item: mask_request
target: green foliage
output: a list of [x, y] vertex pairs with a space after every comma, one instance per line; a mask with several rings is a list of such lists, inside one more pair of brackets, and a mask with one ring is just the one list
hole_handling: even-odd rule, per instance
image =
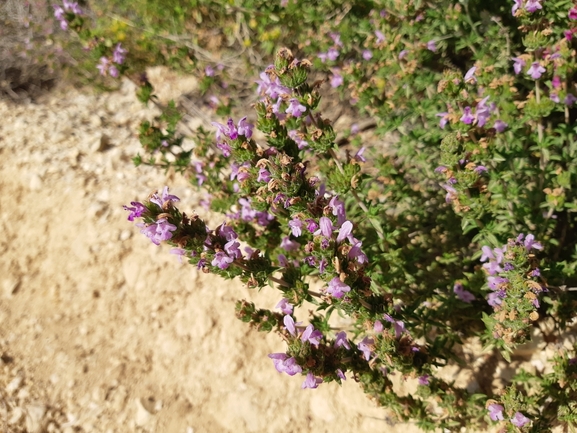
[[[97, 40], [91, 55], [95, 61], [108, 54], [117, 41], [126, 41], [131, 53], [127, 69], [138, 73], [145, 65], [161, 63], [202, 75], [202, 92], [206, 94], [230, 78], [227, 70], [207, 72], [205, 68], [218, 66], [206, 54], [211, 36], [244, 57], [250, 73], [263, 69], [257, 60], [285, 45], [278, 53], [261, 78], [261, 99], [254, 104], [256, 125], [265, 138], [257, 141], [246, 129], [245, 119], [218, 125], [217, 144], [209, 131], [199, 128], [190, 145], [178, 128], [181, 115], [173, 102], [163, 108], [160, 117], [142, 123], [139, 131], [144, 153], [133, 161], [181, 172], [194, 184], [210, 193], [210, 208], [227, 216], [229, 225], [254, 252], [231, 260], [231, 266], [215, 265], [233, 241], [222, 234], [223, 226], [210, 231], [169, 206], [161, 211], [147, 202], [144, 223], [153, 224], [167, 216], [177, 228], [169, 243], [186, 251], [192, 264], [228, 279], [237, 277], [252, 289], [274, 284], [292, 305], [312, 302], [317, 308], [310, 322], [323, 333], [318, 345], [303, 338], [303, 329], [290, 330], [285, 321], [296, 315], [273, 313], [246, 302], [237, 304], [237, 316], [260, 330], [279, 332], [288, 343], [287, 354], [306, 373], [326, 382], [342, 380], [338, 372], [351, 371], [365, 391], [404, 420], [415, 420], [423, 430], [481, 428], [493, 423], [485, 409], [491, 405], [503, 406], [502, 431], [546, 431], [557, 424], [575, 424], [575, 350], [562, 349], [551, 362], [554, 373], [535, 374], [519, 371], [502, 392], [489, 386], [472, 393], [436, 375], [436, 367], [457, 364], [467, 369], [460, 348], [479, 337], [490, 355], [510, 362], [518, 346], [528, 341], [536, 328], [552, 322], [559, 340], [575, 316], [576, 297], [570, 288], [577, 285], [577, 191], [573, 186], [577, 175], [574, 103], [577, 61], [573, 40], [564, 34], [577, 28], [567, 17], [572, 1], [542, 2], [542, 9], [528, 12], [526, 3], [512, 16], [512, 1], [405, 0], [284, 2], [201, 0], [172, 2], [136, 1], [124, 20], [102, 14], [89, 32], [79, 20], [74, 25], [81, 37]], [[386, 149], [349, 138], [341, 150], [333, 124], [319, 112], [324, 77], [357, 111], [377, 122], [377, 134], [397, 137]], [[331, 334], [327, 316], [334, 312], [349, 317], [356, 345], [346, 351]], [[415, 395], [398, 396], [386, 372], [395, 371], [405, 379], [429, 377]], [[138, 95], [143, 103], [156, 102], [151, 84], [142, 78]], [[521, 413], [532, 422], [518, 427], [509, 421]], [[311, 278], [324, 282], [320, 294], [310, 290]], [[233, 103], [223, 103], [216, 109], [228, 115]], [[322, 78], [310, 84], [311, 70]], [[335, 287], [344, 287], [347, 292], [335, 295]], [[302, 223], [299, 235], [291, 224]]]

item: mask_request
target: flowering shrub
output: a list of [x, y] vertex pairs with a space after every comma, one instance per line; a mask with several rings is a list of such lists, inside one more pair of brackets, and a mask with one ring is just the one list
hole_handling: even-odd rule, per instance
[[[210, 228], [198, 216], [182, 213], [168, 187], [126, 207], [130, 219], [155, 245], [169, 244], [172, 252], [203, 271], [239, 279], [250, 288], [273, 286], [279, 291], [279, 303], [271, 310], [243, 300], [236, 304], [237, 317], [263, 332], [277, 332], [287, 344], [286, 351], [268, 355], [277, 372], [302, 376], [303, 389], [353, 379], [380, 404], [393, 410], [401, 420], [415, 420], [423, 430], [498, 427], [503, 431], [547, 431], [556, 426], [574, 426], [577, 421], [577, 354], [567, 335], [574, 319], [577, 255], [575, 229], [575, 147], [576, 57], [572, 36], [577, 30], [577, 10], [570, 1], [524, 0], [487, 2], [417, 1], [352, 2], [337, 6], [334, 20], [319, 19], [318, 10], [293, 0], [270, 5], [269, 17], [293, 13], [309, 28], [292, 43], [300, 55], [281, 48], [272, 64], [259, 74], [255, 115], [247, 113], [196, 131], [194, 149], [187, 149], [177, 127], [182, 115], [171, 102], [159, 118], [142, 123], [139, 133], [144, 152], [134, 162], [175, 169], [209, 194], [208, 207], [224, 216], [221, 224]], [[344, 101], [377, 121], [378, 133], [395, 132], [396, 138], [388, 147], [368, 146], [353, 129], [339, 141], [330, 120], [319, 111], [323, 81], [308, 80], [312, 69], [324, 71], [331, 87], [340, 91]], [[463, 347], [481, 340], [488, 358], [512, 361], [517, 349], [536, 335], [558, 347], [546, 370], [520, 371], [497, 385], [493, 374], [464, 360]], [[129, 54], [121, 43], [94, 44], [100, 74], [115, 77], [126, 72]], [[471, 371], [470, 386], [459, 386], [440, 371], [451, 364]], [[416, 391], [406, 396], [396, 392], [392, 376], [413, 379]], [[154, 98], [154, 89], [143, 75], [138, 96], [146, 103]], [[346, 330], [332, 328], [330, 318], [335, 313], [350, 320]], [[62, 16], [69, 25], [78, 17], [71, 6]], [[250, 20], [266, 20], [263, 13], [247, 20], [249, 29], [259, 27]], [[308, 317], [299, 306], [314, 304], [315, 311]], [[249, 15], [256, 3], [249, 2], [239, 13]], [[216, 75], [213, 66], [203, 69], [207, 78]], [[315, 280], [323, 286], [319, 292], [309, 288]]]

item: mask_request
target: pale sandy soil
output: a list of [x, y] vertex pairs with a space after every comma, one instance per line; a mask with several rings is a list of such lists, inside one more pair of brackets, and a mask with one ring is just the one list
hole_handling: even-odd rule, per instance
[[[198, 209], [199, 196], [189, 190], [183, 180], [146, 168], [135, 168], [130, 160], [140, 148], [135, 133], [139, 121], [155, 113], [135, 100], [133, 86], [127, 81], [121, 91], [98, 96], [64, 87], [44, 98], [39, 104], [17, 105], [0, 102], [0, 432], [237, 432], [415, 432], [414, 426], [393, 426], [387, 414], [368, 400], [351, 379], [341, 387], [332, 383], [315, 390], [301, 390], [302, 378], [277, 374], [266, 354], [284, 350], [279, 337], [254, 332], [234, 317], [234, 301], [240, 298], [258, 298], [261, 307], [273, 308], [280, 297], [275, 292], [254, 293], [237, 284], [199, 273], [147, 240], [127, 219], [122, 206], [168, 184], [187, 210]], [[194, 88], [194, 80], [175, 81], [164, 75], [164, 92], [178, 93]], [[109, 137], [109, 147], [100, 146], [103, 134]]]

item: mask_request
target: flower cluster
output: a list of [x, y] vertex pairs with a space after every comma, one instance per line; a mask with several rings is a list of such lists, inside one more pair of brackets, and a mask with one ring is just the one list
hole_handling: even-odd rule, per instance
[[[503, 412], [505, 408], [501, 405], [496, 403], [491, 403], [487, 407], [491, 420], [496, 421], [503, 421], [505, 420]], [[532, 421], [520, 412], [518, 410], [514, 415], [509, 421], [515, 426], [519, 428], [523, 427]]]
[[[450, 365], [460, 356], [459, 345], [479, 337], [490, 354], [510, 360], [515, 347], [527, 341], [545, 318], [563, 327], [572, 318], [571, 293], [560, 288], [573, 278], [575, 266], [573, 229], [575, 154], [571, 124], [576, 60], [572, 42], [577, 14], [566, 2], [516, 1], [513, 20], [508, 12], [483, 11], [483, 26], [471, 22], [479, 10], [448, 0], [430, 8], [386, 0], [382, 10], [347, 12], [337, 30], [321, 25], [326, 38], [312, 38], [300, 46], [326, 74], [325, 84], [337, 88], [352, 105], [372, 117], [379, 131], [392, 130], [399, 139], [386, 148], [370, 145], [354, 126], [338, 139], [331, 122], [319, 113], [322, 80], [310, 85], [306, 76], [312, 64], [282, 49], [257, 82], [256, 120], [244, 111], [222, 123], [213, 123], [216, 134], [195, 141], [194, 160], [179, 159], [178, 164], [160, 158], [175, 149], [177, 139], [159, 129], [142, 129], [143, 146], [167, 167], [177, 167], [210, 194], [210, 208], [227, 218], [213, 231], [197, 218], [181, 214], [171, 202], [162, 209], [155, 201], [131, 203], [129, 219], [144, 218], [143, 233], [156, 243], [166, 243], [201, 270], [229, 278], [238, 277], [249, 287], [275, 286], [283, 296], [273, 313], [244, 300], [237, 305], [237, 316], [260, 331], [277, 332], [286, 343], [286, 351], [269, 355], [277, 372], [302, 377], [304, 389], [353, 376], [370, 395], [405, 419], [417, 419], [430, 428], [476, 428], [485, 421], [499, 421], [506, 430], [528, 429], [538, 416], [569, 412], [571, 367], [563, 360], [555, 378], [528, 374], [505, 381], [506, 392], [488, 387], [473, 393], [437, 376], [435, 366]], [[418, 382], [417, 396], [396, 395], [391, 380], [393, 374]], [[532, 394], [523, 389], [522, 380], [558, 385], [568, 394], [558, 398], [541, 389]], [[336, 313], [351, 319], [345, 330], [330, 328], [329, 316]], [[306, 322], [297, 322], [304, 301], [313, 306]], [[322, 284], [318, 291], [309, 290], [311, 281]], [[207, 77], [217, 73], [206, 68]]]
[[540, 271], [537, 266], [538, 262], [532, 252], [542, 250], [543, 246], [537, 242], [532, 234], [520, 234], [517, 238], [509, 240], [508, 244], [492, 249], [487, 246], [482, 246], [481, 262], [485, 262], [482, 267], [487, 275], [487, 284], [490, 291], [487, 297], [487, 301], [494, 310], [494, 321], [488, 321], [489, 328], [494, 338], [502, 341], [505, 348], [524, 342], [529, 336], [529, 328], [539, 317], [538, 310], [540, 306], [538, 297], [545, 289], [537, 280], [540, 276]]
[[69, 22], [73, 19], [75, 15], [82, 15], [83, 13], [77, 2], [72, 2], [64, 0], [62, 5], [53, 5], [54, 11], [54, 17], [59, 21], [61, 29], [65, 31], [68, 30]]
[[100, 71], [100, 75], [104, 76], [109, 75], [114, 78], [118, 77], [119, 73], [118, 67], [124, 63], [126, 57], [127, 51], [126, 49], [122, 48], [121, 43], [118, 43], [115, 48], [112, 54], [112, 58], [106, 57], [105, 56], [101, 57], [99, 63], [96, 67]]

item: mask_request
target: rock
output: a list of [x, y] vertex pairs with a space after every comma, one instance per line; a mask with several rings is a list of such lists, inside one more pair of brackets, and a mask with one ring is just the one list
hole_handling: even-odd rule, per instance
[[26, 400], [30, 395], [30, 394], [29, 390], [25, 387], [24, 387], [20, 389], [17, 394], [17, 399], [21, 401]]
[[102, 120], [100, 116], [96, 114], [92, 114], [94, 115], [90, 116], [89, 123], [91, 127], [97, 128], [101, 127], [102, 123]]
[[31, 175], [29, 185], [30, 190], [34, 191], [38, 191], [42, 189], [43, 184], [42, 180], [38, 174], [35, 173]]
[[114, 412], [120, 413], [124, 408], [126, 400], [128, 394], [126, 388], [121, 385], [117, 389], [113, 391], [112, 396], [110, 400], [110, 404], [111, 408]]
[[5, 280], [4, 279], [3, 286], [5, 296], [9, 297], [15, 294], [18, 290], [20, 286], [20, 280], [9, 278]]
[[40, 433], [43, 428], [43, 419], [46, 412], [46, 406], [38, 403], [39, 404], [32, 404], [26, 406], [27, 417], [26, 415], [26, 427], [29, 433]]
[[147, 410], [143, 404], [142, 399], [135, 399], [136, 411], [134, 421], [136, 425], [141, 427], [147, 424], [152, 418], [153, 414]]
[[121, 231], [118, 239], [121, 241], [125, 241], [131, 238], [133, 233], [132, 232], [132, 231], [127, 229]]
[[108, 149], [110, 145], [110, 139], [107, 135], [103, 133], [99, 133], [91, 145], [90, 148], [91, 151], [96, 153], [97, 152], [102, 152]]
[[88, 213], [89, 217], [96, 218], [100, 218], [106, 211], [108, 207], [106, 203], [98, 201], [91, 204], [88, 209]]
[[19, 389], [23, 381], [23, 377], [18, 376], [13, 379], [10, 382], [6, 387], [6, 391], [9, 395], [10, 394]]
[[9, 420], [8, 419], [8, 424], [13, 425], [19, 423], [24, 416], [24, 411], [19, 407], [15, 407]]

